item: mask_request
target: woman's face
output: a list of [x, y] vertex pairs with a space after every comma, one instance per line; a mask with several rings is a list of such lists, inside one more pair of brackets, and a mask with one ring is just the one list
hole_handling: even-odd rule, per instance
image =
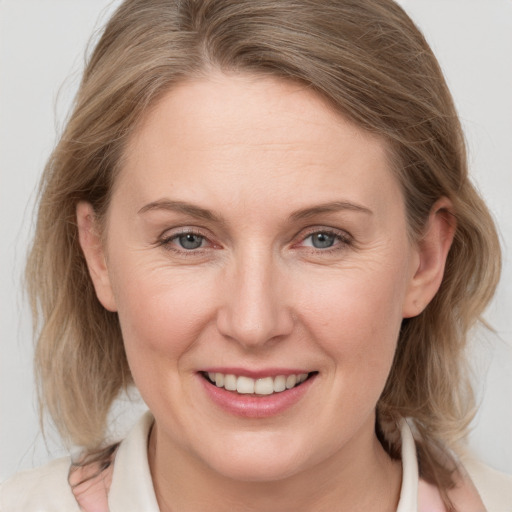
[[[317, 95], [296, 84], [268, 78], [219, 74], [176, 86], [152, 110], [131, 139], [114, 191], [106, 225], [105, 271], [92, 272], [100, 300], [109, 309], [118, 311], [128, 359], [135, 383], [155, 417], [159, 442], [222, 475], [245, 480], [271, 480], [286, 477], [338, 457], [351, 457], [374, 440], [375, 407], [391, 367], [402, 317], [415, 314], [414, 283], [420, 260], [417, 248], [408, 241], [402, 191], [389, 167], [384, 143], [336, 115]], [[297, 386], [303, 373], [309, 377]]]

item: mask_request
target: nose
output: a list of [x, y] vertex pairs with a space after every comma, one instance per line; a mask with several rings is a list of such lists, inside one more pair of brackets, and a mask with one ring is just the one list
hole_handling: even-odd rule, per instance
[[223, 289], [222, 306], [218, 309], [217, 320], [218, 329], [222, 335], [235, 341], [247, 349], [253, 349], [267, 345], [282, 339], [291, 333], [294, 325], [294, 321], [289, 293], [287, 291], [286, 273], [272, 255], [264, 251], [249, 250], [238, 257], [227, 273]]

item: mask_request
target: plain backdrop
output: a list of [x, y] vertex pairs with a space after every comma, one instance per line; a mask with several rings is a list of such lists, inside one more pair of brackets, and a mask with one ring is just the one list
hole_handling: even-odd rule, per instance
[[[64, 453], [54, 432], [49, 428], [45, 441], [39, 429], [32, 373], [32, 340], [30, 318], [21, 283], [27, 244], [33, 229], [33, 209], [38, 178], [64, 121], [80, 75], [88, 42], [93, 32], [97, 32], [119, 2], [102, 0], [0, 0], [0, 357], [0, 480], [21, 469], [39, 465]], [[470, 439], [471, 446], [484, 461], [498, 469], [512, 474], [512, 224], [512, 0], [403, 0], [402, 3], [427, 36], [446, 74], [465, 128], [469, 146], [472, 177], [486, 199], [500, 227], [504, 250], [504, 267], [501, 285], [486, 318], [495, 328], [495, 334], [481, 329], [473, 334], [471, 357], [475, 367], [475, 386], [481, 404]], [[114, 410], [117, 434], [122, 434], [144, 407], [142, 403], [123, 400]]]

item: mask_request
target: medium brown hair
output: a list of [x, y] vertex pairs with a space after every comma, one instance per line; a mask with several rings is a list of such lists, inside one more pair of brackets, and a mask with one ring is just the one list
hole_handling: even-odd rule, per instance
[[391, 455], [398, 456], [400, 443], [393, 434], [399, 417], [410, 417], [417, 431], [420, 466], [423, 477], [445, 490], [453, 484], [451, 464], [439, 454], [464, 436], [475, 409], [464, 353], [469, 328], [477, 321], [494, 292], [500, 269], [500, 250], [495, 228], [487, 209], [468, 178], [464, 138], [454, 105], [436, 58], [416, 26], [395, 2], [384, 0], [126, 0], [113, 15], [88, 61], [70, 118], [47, 165], [42, 180], [36, 234], [26, 270], [34, 313], [40, 320], [36, 359], [41, 404], [46, 407], [64, 438], [92, 450], [102, 444], [108, 411], [115, 397], [132, 383], [117, 316], [105, 310], [97, 300], [79, 244], [75, 215], [78, 200], [91, 202], [100, 221], [108, 208], [110, 194], [127, 141], [145, 113], [177, 82], [203, 75], [213, 68], [233, 72], [263, 74], [298, 81], [328, 100], [339, 113], [363, 129], [383, 137], [392, 153], [393, 166], [404, 193], [411, 238], [419, 241], [432, 206], [442, 195], [452, 200], [457, 226], [440, 291], [420, 315], [403, 321], [393, 366], [377, 408], [379, 436]]

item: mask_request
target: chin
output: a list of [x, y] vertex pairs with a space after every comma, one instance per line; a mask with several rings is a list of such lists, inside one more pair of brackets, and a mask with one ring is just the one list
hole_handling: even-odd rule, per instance
[[284, 445], [280, 439], [279, 442], [261, 444], [256, 442], [251, 446], [249, 442], [244, 442], [242, 446], [231, 445], [224, 448], [220, 454], [215, 454], [210, 461], [210, 466], [215, 472], [233, 480], [252, 482], [272, 482], [285, 479], [296, 474], [307, 467], [308, 463], [304, 448], [308, 444], [295, 447]]
[[239, 460], [219, 465], [213, 468], [217, 473], [232, 480], [247, 482], [255, 482], [266, 483], [275, 482], [286, 479], [293, 476], [299, 472], [297, 465], [283, 460], [270, 462], [266, 459], [260, 458], [259, 460], [243, 461]]

